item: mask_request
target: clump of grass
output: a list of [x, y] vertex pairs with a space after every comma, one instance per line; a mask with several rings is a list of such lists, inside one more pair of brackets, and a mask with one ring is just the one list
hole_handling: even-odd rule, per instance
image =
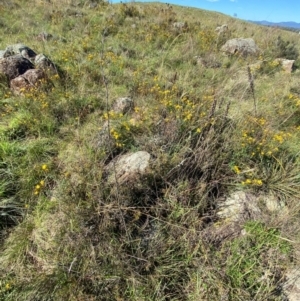
[[[226, 257], [226, 261], [224, 269], [225, 273], [224, 277], [228, 282], [228, 286], [227, 293], [229, 298], [242, 297], [248, 299], [258, 299], [278, 300], [280, 293], [280, 283], [283, 282], [285, 269], [283, 261], [288, 262], [288, 257], [291, 251], [291, 245], [280, 237], [278, 230], [273, 228], [268, 228], [260, 222], [250, 221], [245, 224], [244, 229], [247, 233], [242, 237], [227, 243], [223, 246], [222, 251], [216, 256], [221, 260]], [[281, 268], [277, 265], [280, 261]], [[272, 259], [270, 262], [270, 256]]]
[[275, 44], [274, 47], [275, 56], [277, 57], [284, 58], [292, 60], [294, 60], [298, 59], [299, 55], [299, 52], [294, 42], [292, 41], [287, 41], [283, 40], [281, 36], [278, 36], [278, 37], [274, 44]]

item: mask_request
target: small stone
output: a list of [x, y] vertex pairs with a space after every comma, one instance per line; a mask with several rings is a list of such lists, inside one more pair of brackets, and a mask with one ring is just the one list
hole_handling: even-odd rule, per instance
[[120, 97], [122, 98], [118, 98], [114, 103], [112, 107], [112, 110], [116, 111], [114, 112], [125, 114], [134, 109], [134, 103], [132, 99], [128, 97]]
[[138, 152], [126, 154], [118, 157], [114, 161], [110, 162], [106, 168], [109, 174], [108, 182], [112, 184], [117, 180], [119, 184], [126, 182], [131, 179], [133, 179], [137, 176], [145, 174], [149, 166], [150, 156], [149, 152], [143, 151], [138, 151]]

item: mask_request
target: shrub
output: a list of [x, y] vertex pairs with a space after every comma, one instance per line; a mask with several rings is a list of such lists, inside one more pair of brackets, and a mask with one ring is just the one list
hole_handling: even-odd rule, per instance
[[274, 50], [275, 57], [284, 58], [292, 60], [297, 60], [298, 56], [299, 56], [299, 52], [294, 42], [288, 41], [283, 40], [279, 35], [277, 39], [275, 42], [274, 46]]

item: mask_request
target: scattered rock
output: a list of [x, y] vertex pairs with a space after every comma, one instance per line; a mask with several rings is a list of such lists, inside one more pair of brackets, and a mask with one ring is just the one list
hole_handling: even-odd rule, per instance
[[247, 220], [251, 218], [252, 219], [260, 215], [261, 211], [257, 205], [257, 197], [252, 194], [242, 191], [238, 191], [229, 196], [221, 205], [220, 203], [219, 209], [217, 215], [221, 218], [227, 219], [232, 222], [239, 221]]
[[[26, 45], [20, 43], [7, 46], [5, 50], [0, 50], [0, 75], [1, 79], [3, 76], [7, 78], [7, 85], [10, 85], [14, 93], [18, 95], [23, 94], [20, 92], [27, 90], [31, 87], [36, 86], [39, 82], [41, 80], [46, 78], [45, 72], [50, 70], [50, 74], [58, 74], [57, 69], [51, 60], [43, 54], [38, 54]], [[28, 69], [30, 71], [27, 73]]]
[[38, 34], [36, 38], [41, 41], [48, 41], [53, 38], [53, 35], [46, 32], [42, 32]]
[[38, 69], [29, 69], [22, 75], [18, 76], [18, 77], [11, 80], [10, 85], [11, 88], [14, 94], [19, 95], [21, 95], [24, 91], [28, 90], [33, 87], [37, 87], [42, 81], [44, 78], [45, 80], [45, 74], [42, 70]]
[[220, 35], [227, 33], [229, 30], [229, 29], [227, 24], [223, 24], [223, 25], [217, 27], [215, 30], [219, 36]]
[[274, 60], [276, 61], [274, 62], [279, 62], [281, 65], [283, 70], [288, 73], [291, 73], [293, 69], [293, 67], [295, 60], [290, 60], [282, 58], [278, 58]]
[[36, 69], [31, 69], [27, 71], [21, 76], [24, 77], [31, 85], [35, 85], [43, 79], [45, 79], [45, 75], [43, 71], [44, 70]]
[[288, 216], [289, 212], [287, 207], [282, 201], [278, 200], [275, 196], [271, 194], [261, 195], [255, 195], [248, 192], [238, 191], [233, 193], [223, 202], [218, 206], [217, 216], [221, 218], [226, 219], [231, 222], [242, 221], [252, 219], [256, 219], [264, 214], [269, 215], [270, 213], [275, 214], [279, 217], [283, 217]]
[[223, 65], [218, 61], [217, 61], [216, 57], [212, 55], [209, 55], [205, 57], [195, 56], [196, 64], [201, 65], [206, 68], [219, 68]]
[[276, 198], [275, 196], [271, 196], [271, 195], [264, 198], [264, 203], [267, 209], [270, 213], [275, 213], [280, 212], [281, 214], [288, 213], [288, 210], [284, 203]]
[[259, 53], [259, 49], [256, 44], [254, 40], [251, 38], [245, 38], [247, 39], [241, 38], [235, 38], [237, 39], [232, 39], [227, 41], [221, 48], [221, 52], [222, 51], [227, 54], [237, 54], [235, 53], [241, 54], [245, 56], [250, 55], [255, 55]]
[[134, 103], [132, 99], [128, 97], [120, 97], [122, 98], [118, 98], [114, 103], [112, 107], [112, 110], [116, 112], [116, 113], [120, 113], [125, 114], [133, 110], [134, 108]]
[[34, 68], [34, 65], [27, 59], [22, 56], [23, 55], [17, 54], [19, 55], [15, 55], [8, 57], [7, 57], [0, 59], [0, 73], [2, 73], [6, 75], [9, 81], [23, 74], [28, 70]]
[[112, 184], [117, 180], [119, 184], [121, 184], [137, 177], [137, 176], [145, 174], [149, 166], [150, 156], [149, 152], [142, 151], [138, 151], [138, 152], [122, 155], [118, 157], [107, 165], [106, 169], [109, 175], [108, 178], [108, 182]]
[[288, 301], [299, 301], [300, 299], [300, 270], [298, 269], [294, 269], [287, 272], [286, 278], [287, 280], [283, 286], [283, 291], [287, 300]]
[[35, 57], [35, 61], [34, 61], [36, 68], [41, 69], [45, 71], [49, 71], [53, 73], [57, 73], [57, 72], [56, 68], [53, 62], [43, 54], [39, 54]]
[[25, 58], [29, 60], [34, 59], [34, 58], [36, 55], [36, 54], [32, 49], [25, 45], [18, 43], [20, 44], [15, 44], [8, 46], [7, 47], [5, 51], [4, 57], [9, 57], [11, 56], [20, 54]]
[[187, 23], [185, 22], [174, 22], [173, 24], [173, 28], [182, 30], [183, 29], [187, 28]]
[[18, 76], [18, 77], [11, 80], [10, 84], [12, 92], [16, 95], [21, 95], [23, 91], [24, 92], [30, 88], [30, 84], [28, 82], [24, 77], [20, 76]]
[[90, 2], [88, 6], [89, 9], [93, 9], [97, 8], [98, 5], [97, 2]]

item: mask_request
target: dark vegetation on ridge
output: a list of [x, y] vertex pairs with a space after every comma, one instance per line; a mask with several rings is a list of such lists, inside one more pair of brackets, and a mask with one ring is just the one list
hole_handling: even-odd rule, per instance
[[249, 19], [249, 22], [255, 23], [255, 24], [267, 26], [272, 27], [276, 27], [281, 29], [293, 31], [295, 32], [299, 32], [300, 27], [300, 23], [294, 22], [277, 22], [261, 21], [250, 21]]
[[[293, 32], [257, 25], [207, 11], [164, 4], [129, 3], [112, 5], [102, 1], [61, 0], [41, 1], [6, 0], [0, 3], [0, 48], [21, 43], [46, 56], [55, 66], [54, 71], [46, 70], [43, 78], [35, 86], [22, 79], [25, 85], [15, 91], [4, 73], [0, 73], [0, 300], [10, 301], [109, 300], [229, 300], [291, 300], [288, 280], [293, 270], [299, 268], [300, 216], [299, 198], [300, 168], [299, 164], [300, 108], [299, 35]], [[229, 39], [252, 38], [260, 51], [250, 56], [238, 51], [227, 55], [221, 49]], [[289, 72], [284, 66], [285, 60], [295, 60]], [[228, 29], [221, 33], [214, 29], [226, 23]]]

